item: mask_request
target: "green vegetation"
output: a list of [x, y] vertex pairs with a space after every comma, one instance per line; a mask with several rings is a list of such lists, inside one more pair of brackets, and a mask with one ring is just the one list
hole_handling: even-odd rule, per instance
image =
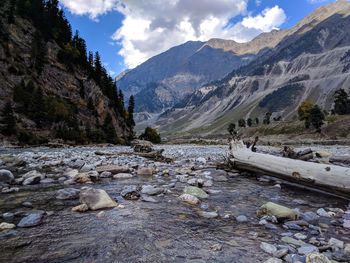
[[236, 124], [234, 123], [230, 123], [227, 129], [230, 135], [234, 137], [235, 136], [237, 135], [236, 126]]
[[245, 119], [239, 119], [238, 124], [239, 127], [244, 127], [242, 128], [246, 127], [246, 123]]
[[344, 115], [350, 114], [350, 101], [349, 96], [345, 90], [344, 89], [340, 89], [336, 91], [334, 97], [334, 112], [335, 114]]
[[264, 97], [264, 99], [260, 101], [259, 106], [262, 108], [266, 108], [271, 112], [275, 112], [288, 107], [288, 106], [293, 104], [304, 88], [304, 86], [300, 84], [289, 84], [277, 90], [276, 90]]
[[2, 116], [3, 116], [0, 122], [1, 126], [0, 127], [0, 131], [3, 135], [10, 136], [15, 135], [17, 131], [16, 126], [16, 118], [15, 118], [11, 103], [9, 102], [7, 102], [2, 112]]
[[321, 128], [324, 123], [323, 121], [325, 120], [325, 116], [323, 112], [319, 106], [318, 105], [314, 105], [310, 112], [310, 121], [311, 125], [315, 128], [317, 132], [321, 132]]
[[272, 114], [271, 112], [267, 112], [265, 115], [264, 119], [263, 120], [263, 124], [268, 125], [271, 123], [271, 119], [270, 121]]
[[253, 122], [251, 118], [248, 118], [247, 121], [247, 126], [250, 127], [252, 126]]
[[151, 141], [152, 143], [156, 143], [156, 144], [161, 142], [161, 138], [159, 132], [158, 134], [157, 130], [150, 127], [147, 127], [144, 132], [144, 133], [139, 136], [140, 139]]

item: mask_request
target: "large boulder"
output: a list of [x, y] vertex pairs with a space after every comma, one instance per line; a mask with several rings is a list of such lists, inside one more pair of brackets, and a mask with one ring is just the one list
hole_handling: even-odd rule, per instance
[[184, 194], [188, 194], [196, 197], [202, 199], [208, 198], [209, 195], [203, 190], [200, 188], [192, 186], [186, 186], [184, 190]]
[[107, 208], [112, 208], [118, 206], [118, 205], [115, 200], [112, 199], [105, 191], [101, 189], [86, 188], [80, 191], [80, 201], [82, 204], [86, 204], [90, 210], [97, 210]]
[[14, 177], [12, 173], [13, 172], [11, 172], [7, 170], [1, 169], [0, 172], [0, 183], [12, 183], [14, 181]]
[[279, 220], [283, 220], [287, 219], [291, 220], [295, 220], [298, 218], [298, 214], [293, 210], [287, 207], [273, 203], [274, 202], [268, 202], [260, 207], [257, 212], [257, 215], [260, 216], [269, 215], [274, 216]]

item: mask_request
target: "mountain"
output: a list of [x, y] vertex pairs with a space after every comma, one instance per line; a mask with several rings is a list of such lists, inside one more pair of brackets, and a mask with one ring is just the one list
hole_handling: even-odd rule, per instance
[[[342, 88], [350, 92], [350, 3], [346, 1], [337, 1], [337, 2], [321, 7], [298, 23], [295, 27], [287, 30], [275, 31], [263, 35], [244, 45], [237, 45], [231, 41], [226, 41], [227, 45], [221, 45], [224, 49], [239, 53], [239, 51], [254, 53], [255, 49], [260, 49], [260, 55], [256, 57], [246, 65], [234, 70], [223, 79], [203, 86], [192, 93], [172, 108], [164, 112], [153, 124], [157, 125], [163, 134], [180, 134], [184, 135], [199, 134], [205, 135], [225, 133], [228, 123], [237, 121], [241, 118], [258, 118], [262, 119], [266, 112], [272, 112], [274, 117], [280, 116], [287, 121], [296, 117], [298, 107], [302, 101], [308, 99], [328, 110], [332, 108], [333, 95], [336, 90]], [[270, 38], [270, 44], [265, 44], [260, 38]], [[218, 46], [215, 42], [211, 46]]]
[[123, 103], [122, 94], [117, 92], [114, 81], [107, 73], [101, 63], [98, 53], [94, 56], [90, 52], [87, 56], [85, 42], [77, 33], [72, 37], [71, 28], [56, 0], [44, 1], [40, 0], [26, 1], [8, 1], [1, 1], [0, 11], [0, 139], [15, 141], [19, 141], [24, 144], [38, 144], [55, 139], [69, 141], [73, 143], [104, 142], [120, 143], [125, 142], [132, 136], [132, 127], [129, 123]]
[[117, 86], [123, 91], [126, 96], [135, 95], [137, 103], [136, 108], [136, 112], [160, 113], [179, 102], [185, 96], [191, 93], [204, 84], [222, 78], [234, 69], [246, 64], [256, 56], [256, 54], [243, 53], [238, 55], [231, 51], [227, 52], [219, 45], [220, 40], [215, 40], [216, 45], [213, 45], [214, 40], [207, 42], [191, 41], [173, 48], [148, 60], [134, 69], [125, 72], [117, 78]]

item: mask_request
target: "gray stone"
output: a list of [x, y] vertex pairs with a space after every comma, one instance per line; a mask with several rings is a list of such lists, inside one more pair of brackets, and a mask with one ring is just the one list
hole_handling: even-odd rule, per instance
[[287, 249], [289, 248], [284, 248], [280, 249], [273, 253], [273, 256], [276, 258], [282, 258], [287, 255], [289, 250]]
[[198, 214], [202, 217], [209, 219], [216, 218], [218, 217], [218, 214], [219, 213], [215, 212], [199, 211]]
[[305, 212], [300, 214], [300, 218], [312, 224], [317, 224], [320, 217], [316, 213], [309, 211], [307, 212]]
[[108, 208], [113, 208], [117, 206], [119, 206], [118, 205], [115, 200], [112, 199], [104, 190], [100, 189], [86, 188], [87, 189], [82, 189], [80, 193], [80, 201], [82, 204], [86, 204], [89, 208], [91, 210], [96, 210]]
[[13, 172], [11, 172], [7, 170], [1, 169], [0, 172], [0, 183], [12, 183], [14, 180], [15, 179], [12, 173]]
[[125, 186], [122, 191], [121, 194], [121, 195], [124, 199], [131, 200], [138, 200], [140, 197], [140, 192], [138, 187], [136, 186]]
[[128, 166], [112, 165], [107, 165], [105, 166], [101, 166], [97, 167], [96, 171], [100, 173], [105, 172], [110, 172], [111, 174], [126, 173], [130, 172], [130, 168]]
[[157, 203], [159, 202], [152, 197], [148, 196], [141, 196], [141, 199], [140, 200], [144, 202]]
[[105, 171], [103, 172], [99, 175], [101, 179], [102, 178], [107, 178], [112, 177], [112, 173], [108, 171]]
[[12, 222], [14, 218], [14, 213], [8, 212], [6, 213], [5, 213], [2, 215], [3, 219], [7, 222]]
[[146, 176], [152, 176], [154, 172], [155, 172], [153, 168], [149, 167], [142, 167], [137, 170], [137, 175]]
[[186, 186], [184, 190], [184, 194], [188, 194], [196, 197], [199, 198], [203, 199], [208, 198], [209, 195], [203, 190], [200, 188], [192, 186]]
[[22, 205], [23, 206], [29, 208], [33, 208], [33, 204], [31, 202], [25, 201], [27, 202], [23, 202]]
[[54, 179], [50, 178], [46, 178], [42, 180], [41, 179], [40, 183], [45, 184], [51, 184], [56, 182]]
[[164, 189], [162, 188], [149, 185], [145, 185], [143, 186], [142, 187], [141, 192], [142, 194], [151, 195], [156, 195], [160, 194], [164, 192]]
[[21, 219], [17, 226], [20, 227], [24, 228], [28, 227], [32, 227], [40, 225], [42, 222], [43, 217], [44, 213], [44, 211], [38, 211], [40, 212], [36, 212], [32, 213], [25, 217]]
[[10, 223], [3, 222], [1, 223], [0, 224], [0, 231], [12, 229], [16, 227], [15, 225]]
[[135, 176], [129, 173], [119, 173], [114, 175], [113, 174], [113, 179], [129, 179]]
[[276, 246], [273, 245], [265, 242], [261, 242], [260, 247], [263, 251], [271, 255], [273, 255], [276, 251], [277, 253], [277, 249]]
[[196, 205], [200, 203], [200, 200], [195, 196], [188, 194], [183, 194], [178, 198], [182, 201], [192, 205]]
[[71, 188], [64, 188], [66, 189], [61, 189], [57, 191], [57, 195], [56, 198], [62, 200], [71, 200], [78, 199], [79, 197], [80, 190], [79, 189]]
[[236, 217], [236, 221], [239, 223], [244, 223], [248, 221], [248, 218], [244, 215], [240, 215]]
[[328, 257], [324, 255], [316, 252], [312, 253], [308, 255], [307, 255], [306, 259], [306, 263], [331, 263], [331, 261], [327, 258]]
[[312, 245], [308, 244], [306, 245], [304, 245], [298, 248], [298, 253], [302, 255], [307, 255], [314, 252], [318, 252], [318, 248]]
[[330, 217], [330, 216], [325, 209], [321, 208], [320, 207], [317, 211], [317, 213], [319, 216], [326, 217]]
[[266, 263], [283, 263], [283, 261], [281, 259], [277, 258], [270, 258], [265, 261], [263, 262]]
[[83, 172], [88, 172], [94, 170], [95, 170], [95, 166], [92, 164], [84, 164], [82, 168], [81, 166], [80, 172], [85, 173]]
[[333, 250], [337, 250], [345, 248], [344, 247], [344, 242], [335, 238], [330, 238], [330, 241], [329, 239], [328, 243], [332, 248]]
[[297, 246], [300, 246], [298, 247], [305, 245], [305, 242], [301, 241], [302, 240], [297, 240], [293, 238], [287, 236], [283, 236], [281, 240], [286, 243]]

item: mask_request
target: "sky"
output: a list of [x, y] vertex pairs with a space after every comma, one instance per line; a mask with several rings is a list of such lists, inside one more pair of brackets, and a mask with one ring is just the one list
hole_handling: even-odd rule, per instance
[[320, 6], [336, 0], [173, 0], [169, 1], [163, 0], [59, 0], [74, 31], [78, 30], [80, 34], [86, 41], [88, 49], [94, 52], [99, 51], [103, 62], [110, 74], [114, 77], [127, 69], [131, 69], [142, 63], [153, 56], [163, 52], [174, 46], [179, 45], [191, 40], [207, 41], [211, 38], [231, 39], [240, 42], [247, 42], [263, 32], [268, 32], [274, 29], [280, 29], [289, 28], [293, 26], [304, 17]]

